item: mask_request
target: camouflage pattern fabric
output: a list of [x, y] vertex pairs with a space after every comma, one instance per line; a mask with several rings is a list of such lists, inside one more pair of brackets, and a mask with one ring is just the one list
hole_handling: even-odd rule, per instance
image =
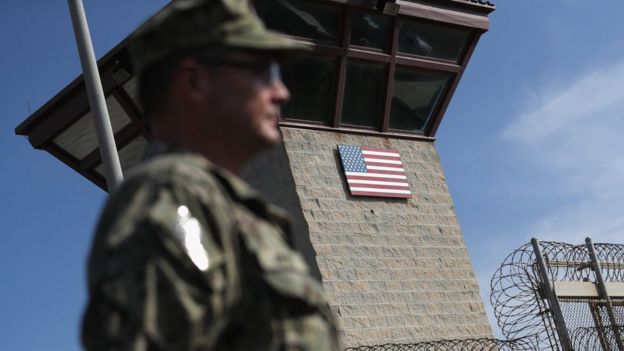
[[282, 211], [266, 203], [239, 178], [212, 165], [201, 156], [189, 152], [168, 150], [137, 167], [108, 201], [97, 229], [88, 264], [89, 303], [83, 321], [83, 344], [87, 350], [324, 350], [340, 349], [334, 320], [320, 284], [310, 275], [302, 257], [292, 249], [289, 243], [289, 221]]

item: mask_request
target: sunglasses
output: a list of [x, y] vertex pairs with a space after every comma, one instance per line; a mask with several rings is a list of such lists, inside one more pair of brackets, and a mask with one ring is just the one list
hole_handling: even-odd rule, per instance
[[195, 59], [200, 63], [207, 66], [220, 66], [233, 67], [241, 69], [253, 71], [263, 83], [272, 84], [281, 80], [281, 72], [279, 64], [273, 60], [269, 61], [249, 60], [238, 60], [218, 58], [205, 58], [199, 57]]

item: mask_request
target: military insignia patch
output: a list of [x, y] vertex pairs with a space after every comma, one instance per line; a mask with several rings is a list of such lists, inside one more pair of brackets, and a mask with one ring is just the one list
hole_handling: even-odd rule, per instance
[[192, 261], [200, 270], [204, 271], [208, 269], [210, 264], [207, 251], [202, 242], [202, 229], [198, 220], [191, 215], [187, 206], [179, 206], [177, 209], [177, 217], [175, 225], [175, 231], [182, 243], [188, 255]]

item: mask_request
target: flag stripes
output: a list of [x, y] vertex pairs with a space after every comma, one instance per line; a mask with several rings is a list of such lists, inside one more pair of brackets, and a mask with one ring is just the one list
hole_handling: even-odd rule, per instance
[[403, 198], [411, 198], [411, 192], [400, 156], [397, 150], [362, 147], [351, 145], [339, 145], [338, 147], [351, 195], [366, 196], [396, 197]]

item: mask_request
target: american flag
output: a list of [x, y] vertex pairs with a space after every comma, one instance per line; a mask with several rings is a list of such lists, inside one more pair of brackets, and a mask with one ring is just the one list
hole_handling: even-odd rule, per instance
[[372, 196], [387, 197], [412, 198], [410, 188], [405, 173], [404, 167], [399, 154], [397, 150], [364, 147], [349, 145], [338, 145], [338, 149], [340, 154], [347, 181], [351, 194], [355, 196]]

